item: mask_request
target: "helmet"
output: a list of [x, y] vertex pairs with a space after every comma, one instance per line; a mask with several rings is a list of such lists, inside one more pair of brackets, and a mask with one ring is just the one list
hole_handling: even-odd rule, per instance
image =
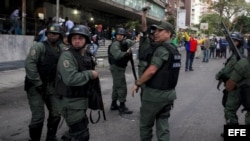
[[63, 36], [63, 32], [62, 28], [60, 24], [55, 23], [53, 24], [52, 24], [48, 26], [45, 34], [46, 34], [47, 37], [47, 33], [56, 33], [60, 35], [62, 37]]
[[116, 31], [116, 36], [117, 34], [124, 35], [125, 37], [126, 33], [125, 29], [120, 27], [121, 28], [117, 28]]
[[82, 35], [86, 37], [86, 43], [91, 43], [90, 38], [90, 32], [88, 28], [89, 27], [87, 27], [83, 25], [76, 25], [72, 27], [69, 33], [68, 37], [68, 41], [71, 45], [71, 41], [72, 35], [79, 34], [77, 35]]
[[155, 29], [153, 29], [150, 27], [147, 28], [147, 33], [153, 35], [155, 33]]
[[230, 35], [232, 39], [234, 39], [238, 41], [239, 41], [241, 46], [244, 44], [244, 39], [243, 35], [239, 32], [232, 32], [234, 33], [230, 33], [232, 34]]

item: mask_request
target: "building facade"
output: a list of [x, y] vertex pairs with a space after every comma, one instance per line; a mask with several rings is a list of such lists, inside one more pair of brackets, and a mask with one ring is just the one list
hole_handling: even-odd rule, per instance
[[[73, 21], [78, 24], [79, 23], [88, 23], [92, 25], [97, 24], [103, 24], [105, 27], [119, 25], [123, 25], [129, 21], [136, 21], [136, 20], [140, 21], [141, 17], [141, 11], [142, 7], [149, 5], [151, 8], [147, 17], [148, 23], [151, 24], [156, 23], [161, 20], [165, 18], [165, 0], [59, 0], [60, 4], [59, 9], [59, 14], [61, 18], [69, 17]], [[39, 21], [44, 20], [48, 20], [56, 16], [57, 11], [56, 10], [56, 0], [26, 0], [26, 22], [28, 26], [27, 29], [28, 34], [33, 34], [39, 26]], [[1, 5], [1, 14], [8, 18], [9, 15], [14, 8], [22, 6], [22, 0], [4, 0]]]

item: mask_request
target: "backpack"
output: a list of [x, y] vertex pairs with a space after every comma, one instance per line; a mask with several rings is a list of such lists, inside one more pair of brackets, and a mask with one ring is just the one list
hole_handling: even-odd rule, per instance
[[[94, 124], [99, 122], [101, 115], [100, 116], [100, 111], [104, 112], [103, 113], [103, 117], [105, 121], [106, 119], [104, 108], [102, 96], [100, 82], [99, 78], [98, 78], [94, 80], [91, 80], [90, 84], [91, 83], [92, 83], [88, 97], [88, 107], [90, 110], [89, 116], [91, 123], [93, 123]], [[97, 110], [98, 114], [98, 117], [96, 121], [93, 121], [92, 112]]]
[[210, 43], [210, 47], [208, 47], [214, 49], [216, 46], [216, 42], [212, 39]]

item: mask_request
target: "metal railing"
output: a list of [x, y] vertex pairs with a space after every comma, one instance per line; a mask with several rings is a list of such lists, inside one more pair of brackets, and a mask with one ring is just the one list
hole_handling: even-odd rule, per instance
[[[26, 33], [24, 34], [22, 31], [22, 18], [19, 19], [19, 27], [18, 31], [19, 30], [18, 34], [20, 35], [35, 35], [38, 31], [40, 26], [43, 26], [41, 25], [42, 21], [38, 19], [29, 17], [25, 17], [25, 21]], [[11, 27], [12, 26], [11, 21], [9, 18], [9, 15], [1, 14], [0, 15], [0, 34], [8, 34], [8, 31]]]

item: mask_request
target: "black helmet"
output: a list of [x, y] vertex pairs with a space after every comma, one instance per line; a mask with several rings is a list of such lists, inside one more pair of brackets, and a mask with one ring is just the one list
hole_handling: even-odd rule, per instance
[[147, 28], [147, 33], [153, 35], [155, 33], [155, 29], [153, 29], [150, 27]]
[[63, 37], [62, 33], [63, 35], [63, 31], [61, 25], [56, 23], [54, 23], [48, 26], [45, 34], [46, 34], [47, 37], [47, 33], [56, 33], [60, 35], [62, 37]]
[[243, 35], [239, 32], [234, 32], [231, 34], [231, 38], [235, 40], [239, 41], [241, 46], [244, 44], [244, 39]]
[[116, 31], [116, 36], [117, 34], [124, 35], [125, 37], [126, 33], [125, 29], [120, 27], [121, 28], [117, 28]]
[[89, 27], [87, 27], [83, 25], [76, 25], [72, 27], [69, 33], [68, 37], [68, 41], [71, 45], [71, 41], [72, 35], [79, 34], [77, 35], [82, 35], [86, 37], [86, 41], [87, 45], [89, 43], [91, 43], [90, 38], [90, 32], [88, 28]]

